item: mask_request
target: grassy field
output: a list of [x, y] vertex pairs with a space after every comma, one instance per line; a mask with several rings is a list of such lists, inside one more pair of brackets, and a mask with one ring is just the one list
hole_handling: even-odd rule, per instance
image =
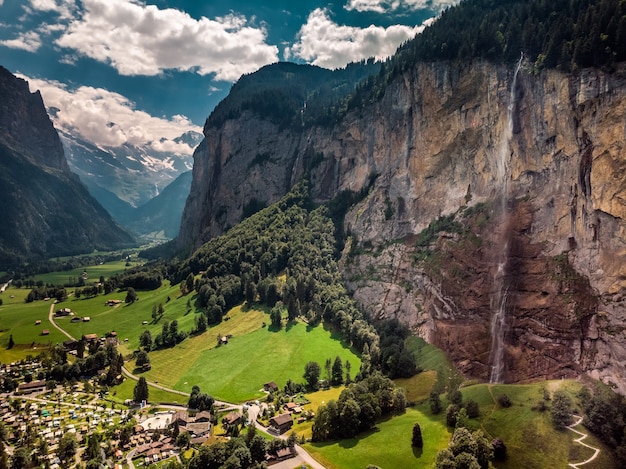
[[62, 285], [70, 282], [74, 282], [80, 277], [83, 272], [87, 272], [88, 277], [85, 284], [89, 284], [99, 281], [100, 276], [103, 276], [105, 279], [115, 274], [123, 272], [127, 268], [125, 259], [120, 261], [110, 262], [97, 265], [92, 265], [78, 268], [67, 271], [46, 273], [34, 276], [35, 281], [42, 281], [46, 284]]
[[[309, 361], [316, 361], [322, 365], [327, 358], [341, 357], [343, 361], [349, 360], [354, 371], [359, 369], [360, 361], [357, 355], [340, 341], [339, 337], [322, 326], [310, 327], [303, 323], [296, 323], [276, 332], [262, 326], [264, 322], [270, 323], [268, 317], [263, 311], [255, 310], [246, 311], [236, 307], [228, 315], [231, 319], [223, 322], [200, 336], [188, 338], [174, 349], [151, 352], [152, 369], [144, 374], [149, 381], [158, 381], [179, 390], [188, 392], [193, 384], [199, 385], [202, 391], [224, 400], [237, 402], [265, 395], [261, 390], [265, 382], [275, 381], [281, 388], [289, 378], [301, 382], [305, 364]], [[217, 335], [233, 335], [228, 344], [217, 347]]]
[[428, 399], [437, 379], [437, 373], [433, 370], [420, 373], [410, 378], [395, 379], [395, 385], [404, 389], [407, 400], [410, 403], [420, 403]]
[[[569, 462], [582, 462], [594, 453], [573, 442], [577, 435], [568, 430], [557, 431], [553, 428], [549, 411], [539, 412], [531, 409], [542, 399], [544, 387], [551, 392], [561, 389], [569, 393], [574, 403], [578, 402], [576, 395], [581, 385], [573, 380], [541, 382], [527, 385], [491, 385], [483, 384], [471, 386], [462, 389], [464, 400], [473, 399], [479, 404], [481, 412], [480, 421], [470, 421], [474, 428], [481, 428], [488, 438], [498, 437], [503, 439], [507, 447], [508, 459], [503, 462], [498, 462], [494, 465], [499, 469], [528, 468], [565, 468]], [[595, 469], [615, 467], [607, 449], [594, 437], [590, 435], [584, 442], [603, 449], [599, 457], [590, 464], [584, 465], [585, 469]], [[507, 394], [513, 405], [508, 408], [502, 408], [495, 403], [500, 394]]]
[[[48, 320], [48, 316], [51, 302], [39, 302], [25, 303], [24, 301], [30, 290], [24, 289], [8, 288], [0, 297], [4, 301], [0, 308], [0, 363], [8, 363], [23, 359], [28, 355], [36, 356], [42, 349], [63, 341], [66, 337], [61, 332], [54, 328]], [[7, 349], [10, 337], [13, 336], [14, 346], [11, 350]], [[49, 335], [41, 335], [44, 329], [49, 331]], [[34, 324], [37, 320], [42, 322], [38, 325]]]
[[[445, 425], [445, 415], [432, 416], [423, 405], [413, 408], [408, 408], [405, 414], [380, 422], [375, 429], [356, 438], [333, 442], [306, 444], [305, 448], [328, 469], [362, 469], [371, 464], [384, 468], [429, 467], [433, 466], [438, 451], [447, 446], [451, 434]], [[421, 427], [424, 441], [424, 447], [421, 451], [411, 447], [411, 441], [412, 429], [415, 422], [419, 422]]]
[[[134, 380], [127, 378], [119, 385], [110, 388], [107, 399], [116, 403], [123, 404], [126, 399], [132, 399], [134, 388], [137, 382]], [[187, 400], [184, 396], [159, 389], [153, 387], [149, 387], [149, 403], [163, 403], [186, 404]]]

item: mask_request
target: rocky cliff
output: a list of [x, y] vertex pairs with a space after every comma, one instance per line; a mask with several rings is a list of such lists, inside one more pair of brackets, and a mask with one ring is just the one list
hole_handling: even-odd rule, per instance
[[[273, 203], [304, 175], [311, 179], [314, 198], [322, 203], [347, 190], [367, 194], [344, 218], [348, 239], [342, 257], [342, 270], [355, 299], [373, 317], [398, 317], [421, 336], [445, 349], [465, 374], [487, 381], [493, 375], [495, 343], [501, 339], [502, 381], [519, 382], [542, 377], [573, 376], [585, 372], [626, 392], [626, 262], [626, 181], [623, 170], [626, 139], [626, 74], [623, 66], [610, 75], [590, 68], [571, 76], [554, 71], [536, 72], [523, 62], [515, 81], [513, 68], [476, 61], [467, 65], [421, 64], [397, 76], [378, 101], [348, 113], [337, 125], [282, 128], [247, 111], [217, 126], [205, 126], [205, 141], [196, 149], [191, 193], [184, 212], [179, 243], [195, 247], [238, 222], [251, 203], [258, 205]], [[504, 297], [505, 320], [498, 339], [492, 325], [498, 297]]]
[[0, 66], [0, 205], [3, 215], [0, 231], [0, 271], [27, 260], [67, 254], [90, 252], [95, 249], [109, 249], [134, 245], [133, 237], [114, 223], [109, 215], [90, 195], [74, 174], [70, 172], [59, 137], [47, 115], [39, 93], [30, 93], [27, 82], [17, 78]]

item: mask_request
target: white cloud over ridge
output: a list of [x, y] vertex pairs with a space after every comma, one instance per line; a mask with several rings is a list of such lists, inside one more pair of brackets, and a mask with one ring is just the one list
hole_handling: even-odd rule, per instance
[[[209, 19], [203, 16], [199, 21], [182, 11], [170, 8], [163, 9], [134, 0], [82, 0], [83, 10], [75, 16], [55, 42], [58, 46], [73, 50], [77, 53], [111, 65], [122, 75], [136, 75], [155, 76], [166, 70], [192, 71], [204, 75], [214, 74], [216, 80], [232, 81], [278, 59], [278, 47], [264, 43], [267, 35], [265, 28], [252, 26], [245, 17], [232, 14], [221, 18]], [[33, 9], [51, 8], [64, 0], [31, 0]]]
[[202, 132], [202, 128], [195, 125], [185, 116], [175, 115], [169, 119], [152, 116], [145, 111], [137, 110], [132, 102], [122, 95], [105, 89], [82, 86], [73, 91], [60, 82], [35, 79], [24, 76], [20, 76], [28, 81], [31, 91], [40, 90], [46, 106], [60, 109], [51, 118], [57, 128], [76, 133], [86, 140], [99, 146], [119, 147], [125, 144], [150, 147], [156, 151], [162, 151], [182, 155], [191, 155], [194, 150], [187, 145], [172, 140], [188, 131]]
[[458, 4], [460, 0], [350, 0], [344, 8], [349, 11], [386, 13], [391, 11], [395, 11], [401, 9], [422, 10], [429, 9], [435, 11], [440, 11], [449, 6]]
[[319, 66], [332, 69], [342, 67], [351, 62], [372, 57], [382, 60], [394, 54], [398, 46], [413, 37], [424, 29], [424, 25], [412, 27], [401, 25], [393, 25], [386, 28], [372, 25], [366, 28], [339, 25], [331, 19], [326, 9], [319, 8], [310, 13], [307, 23], [303, 25], [298, 34], [298, 41], [291, 47], [285, 48], [285, 59], [295, 57]]

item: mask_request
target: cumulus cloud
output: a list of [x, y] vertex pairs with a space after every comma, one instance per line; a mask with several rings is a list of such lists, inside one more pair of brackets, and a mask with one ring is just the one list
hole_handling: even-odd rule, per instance
[[301, 28], [298, 34], [298, 41], [291, 47], [285, 49], [285, 58], [296, 57], [316, 65], [332, 69], [341, 67], [351, 62], [371, 57], [379, 59], [384, 59], [392, 55], [400, 44], [413, 37], [424, 29], [424, 25], [413, 27], [401, 25], [393, 25], [386, 28], [372, 25], [366, 28], [360, 28], [336, 24], [330, 17], [326, 9], [317, 9], [310, 13], [306, 23]]
[[353, 10], [360, 12], [370, 12], [385, 13], [401, 9], [420, 10], [425, 10], [440, 11], [449, 6], [457, 4], [461, 0], [350, 0], [345, 9], [350, 11]]
[[72, 17], [77, 7], [75, 0], [30, 0], [30, 8], [27, 6], [23, 7], [27, 13], [29, 13], [34, 10], [36, 11], [53, 12], [58, 14], [61, 19], [68, 19]]
[[31, 52], [35, 52], [41, 47], [42, 43], [41, 39], [40, 34], [35, 31], [30, 31], [23, 33], [19, 34], [15, 39], [4, 40], [0, 41], [0, 45], [10, 48], [19, 49], [25, 50]]
[[41, 80], [22, 76], [29, 83], [31, 91], [40, 90], [46, 106], [58, 109], [51, 117], [57, 128], [77, 133], [84, 139], [97, 145], [117, 147], [127, 144], [140, 146], [148, 145], [157, 151], [166, 151], [182, 155], [190, 155], [194, 149], [185, 144], [173, 142], [175, 138], [188, 131], [202, 132], [202, 128], [195, 125], [185, 116], [176, 115], [168, 119], [153, 116], [143, 111], [135, 109], [135, 104], [122, 95], [105, 89], [82, 86], [76, 89], [70, 89], [64, 84], [54, 81]]
[[[202, 18], [198, 20], [182, 11], [170, 8], [163, 9], [134, 0], [82, 0], [82, 9], [56, 41], [57, 45], [112, 66], [122, 75], [156, 75], [165, 70], [193, 71], [203, 75], [214, 74], [217, 80], [234, 81], [244, 73], [250, 73], [267, 64], [277, 62], [279, 48], [265, 43], [267, 33], [264, 27], [255, 27], [243, 16], [233, 14], [215, 19]], [[41, 8], [43, 3], [57, 5], [60, 0], [30, 0]]]

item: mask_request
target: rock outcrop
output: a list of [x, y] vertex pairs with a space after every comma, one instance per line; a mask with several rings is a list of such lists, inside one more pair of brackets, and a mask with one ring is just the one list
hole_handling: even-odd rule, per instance
[[[523, 63], [512, 94], [513, 69], [482, 62], [460, 65], [440, 63], [418, 65], [390, 83], [378, 101], [346, 114], [337, 125], [284, 129], [247, 111], [217, 127], [205, 126], [205, 141], [196, 149], [191, 193], [184, 212], [179, 243], [193, 248], [239, 222], [249, 203], [272, 204], [305, 174], [310, 178], [314, 199], [324, 203], [346, 190], [368, 194], [346, 215], [345, 227], [349, 237], [341, 261], [346, 280], [358, 303], [374, 317], [398, 317], [421, 336], [445, 349], [465, 374], [486, 380], [490, 378], [494, 281], [503, 250], [506, 258], [507, 327], [504, 332], [504, 381], [511, 382], [588, 373], [626, 392], [626, 237], [626, 178], [624, 174], [626, 134], [626, 74], [623, 66], [610, 75], [594, 68], [571, 76], [550, 70], [537, 74]], [[431, 224], [431, 237], [425, 240], [424, 232]], [[455, 219], [451, 226], [434, 221]]]

